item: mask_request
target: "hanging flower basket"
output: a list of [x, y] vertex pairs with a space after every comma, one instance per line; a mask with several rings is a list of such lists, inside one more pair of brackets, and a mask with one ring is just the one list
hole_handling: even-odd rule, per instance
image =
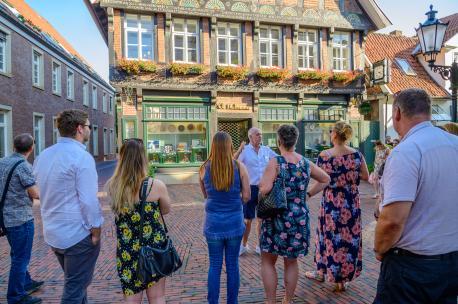
[[358, 110], [361, 115], [366, 115], [370, 113], [371, 111], [371, 104], [368, 102], [364, 102], [359, 105]]

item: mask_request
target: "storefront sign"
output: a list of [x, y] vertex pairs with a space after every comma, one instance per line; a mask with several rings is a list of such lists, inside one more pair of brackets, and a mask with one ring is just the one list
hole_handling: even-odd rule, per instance
[[229, 110], [238, 111], [250, 111], [251, 109], [251, 107], [245, 104], [241, 103], [226, 103], [218, 102], [220, 103], [216, 103], [216, 109], [219, 110], [226, 110], [231, 111]]

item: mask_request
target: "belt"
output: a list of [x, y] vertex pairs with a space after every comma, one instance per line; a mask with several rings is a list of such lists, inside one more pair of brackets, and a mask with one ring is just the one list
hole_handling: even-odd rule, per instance
[[458, 251], [455, 251], [443, 254], [433, 255], [423, 255], [414, 253], [404, 249], [398, 248], [391, 248], [388, 252], [389, 254], [393, 254], [393, 255], [410, 257], [422, 259], [435, 260], [444, 260], [452, 258], [458, 258]]

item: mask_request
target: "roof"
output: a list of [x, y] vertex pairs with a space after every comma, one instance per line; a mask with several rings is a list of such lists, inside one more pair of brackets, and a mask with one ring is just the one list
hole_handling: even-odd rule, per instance
[[24, 29], [42, 42], [58, 51], [62, 56], [67, 58], [72, 64], [76, 65], [83, 70], [90, 76], [102, 83], [108, 88], [113, 89], [106, 81], [102, 79], [73, 47], [49, 22], [35, 11], [23, 0], [0, 0], [0, 5], [3, 4], [0, 8], [0, 12], [2, 12], [20, 24], [22, 24], [23, 29]]
[[458, 13], [455, 13], [455, 14], [444, 17], [439, 20], [445, 23], [449, 22], [449, 24], [446, 31], [444, 39], [444, 42], [447, 42], [457, 34], [458, 34]]
[[[418, 39], [399, 35], [393, 35], [374, 33], [370, 33], [367, 37], [365, 52], [367, 57], [371, 63], [388, 58], [391, 62], [391, 81], [387, 85], [391, 92], [394, 93], [406, 89], [415, 87], [425, 90], [431, 97], [442, 98], [446, 98], [450, 96], [448, 92], [434, 80], [411, 53], [418, 43]], [[415, 76], [406, 75], [398, 64], [396, 63], [395, 58], [405, 59], [410, 65], [416, 74]]]

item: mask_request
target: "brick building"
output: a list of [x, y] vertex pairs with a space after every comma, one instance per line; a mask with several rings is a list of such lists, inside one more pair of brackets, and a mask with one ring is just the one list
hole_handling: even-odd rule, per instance
[[22, 0], [8, 0], [8, 2], [0, 0], [0, 158], [13, 152], [12, 141], [15, 135], [26, 132], [34, 135], [36, 144], [34, 157], [47, 147], [56, 142], [58, 135], [56, 116], [62, 110], [72, 108], [84, 110], [89, 113], [89, 118], [93, 127], [92, 136], [87, 148], [98, 161], [115, 158], [115, 118], [114, 89], [91, 69], [73, 48], [44, 18], [40, 16]]
[[350, 109], [352, 100], [364, 92], [364, 82], [357, 71], [364, 69], [364, 50], [367, 33], [388, 26], [389, 21], [372, 0], [276, 0], [231, 0], [227, 1], [213, 0], [142, 0], [138, 1], [102, 0], [85, 0], [102, 34], [106, 37], [110, 52], [110, 81], [117, 91], [119, 135], [118, 142], [127, 137], [140, 137], [144, 139], [149, 160], [166, 181], [193, 181], [198, 167], [206, 157], [213, 134], [220, 129], [230, 133], [236, 147], [246, 138], [247, 128], [257, 125], [264, 133], [264, 144], [276, 147], [275, 131], [283, 123], [295, 123], [302, 132], [297, 150], [312, 158], [319, 150], [330, 144], [329, 129], [336, 120], [349, 120], [355, 127], [356, 133], [354, 145], [361, 143], [364, 124], [357, 112]]

